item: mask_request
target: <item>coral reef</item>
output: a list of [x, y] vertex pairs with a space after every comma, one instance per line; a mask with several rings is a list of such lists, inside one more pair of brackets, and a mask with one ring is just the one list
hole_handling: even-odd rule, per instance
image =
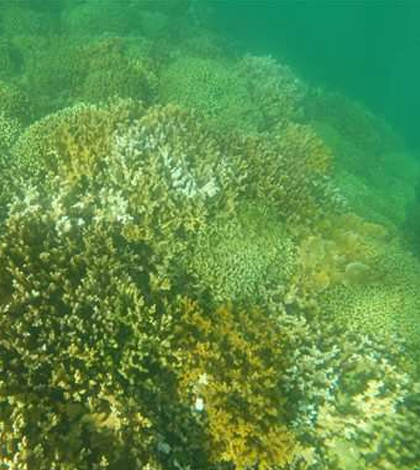
[[244, 470], [255, 466], [260, 469], [282, 468], [294, 460], [296, 445], [292, 434], [285, 425], [286, 408], [285, 399], [278, 391], [286, 365], [281, 341], [282, 333], [275, 319], [258, 309], [237, 310], [228, 305], [220, 307], [208, 315], [191, 302], [185, 304], [181, 325], [177, 330], [183, 338], [178, 353], [182, 362], [181, 388], [196, 411], [203, 414], [202, 418], [208, 429], [208, 449], [210, 460], [216, 463], [230, 463], [234, 468]]
[[19, 171], [28, 173], [33, 176], [39, 175], [44, 179], [49, 172], [53, 172], [57, 176], [69, 181], [78, 181], [84, 176], [93, 176], [103, 160], [111, 150], [113, 139], [113, 135], [120, 126], [128, 125], [131, 120], [141, 115], [143, 111], [143, 104], [129, 100], [115, 100], [106, 105], [101, 106], [81, 104], [47, 116], [28, 127], [18, 140], [12, 150], [15, 165], [19, 167]]
[[80, 101], [99, 102], [114, 97], [140, 99], [148, 103], [152, 101], [157, 87], [157, 80], [151, 63], [143, 53], [140, 44], [136, 44], [136, 54], [130, 56], [129, 49], [130, 43], [125, 41], [121, 38], [111, 38], [98, 41], [83, 47], [79, 54], [79, 67], [85, 74], [82, 81], [76, 88], [75, 93]]
[[405, 208], [414, 199], [414, 188], [420, 172], [418, 161], [404, 146], [401, 140], [385, 121], [372, 114], [365, 106], [340, 94], [317, 90], [311, 93], [306, 102], [306, 117], [333, 150], [336, 162], [335, 179], [352, 208], [364, 217], [391, 227], [402, 227], [405, 220]]
[[259, 110], [262, 116], [263, 123], [262, 128], [267, 131], [283, 126], [291, 121], [296, 121], [302, 118], [303, 114], [303, 104], [307, 91], [307, 87], [293, 71], [286, 65], [278, 62], [273, 58], [269, 56], [254, 56], [248, 55], [238, 61], [237, 68], [238, 74], [244, 81], [249, 94], [249, 98]]
[[237, 157], [235, 161], [235, 168], [242, 168], [243, 180], [242, 184], [246, 189], [246, 196], [251, 199], [263, 200], [269, 205], [274, 205], [279, 214], [293, 226], [304, 225], [308, 227], [326, 214], [344, 210], [345, 203], [330, 176], [331, 152], [310, 126], [291, 123], [281, 132], [274, 135], [245, 136], [241, 135], [228, 135], [226, 144], [230, 152]]
[[213, 126], [222, 129], [227, 127], [248, 130], [258, 127], [258, 115], [250, 100], [244, 83], [240, 81], [231, 66], [223, 60], [191, 57], [181, 57], [166, 67], [160, 78], [159, 93], [159, 99], [163, 102], [173, 102], [199, 111], [205, 115]]
[[380, 278], [382, 273], [378, 267], [383, 248], [389, 237], [385, 228], [377, 224], [367, 222], [354, 214], [331, 216], [319, 222], [314, 231], [300, 240], [298, 252], [298, 269], [294, 280], [295, 288], [298, 286], [300, 296], [313, 298], [316, 294], [336, 285], [343, 285], [350, 286], [364, 284], [369, 281]]
[[324, 314], [332, 317], [347, 329], [360, 332], [392, 342], [396, 340], [405, 344], [405, 349], [412, 352], [417, 357], [420, 338], [419, 318], [420, 302], [417, 286], [420, 269], [419, 261], [397, 241], [388, 241], [379, 252], [378, 261], [372, 267], [376, 272], [376, 276], [370, 278], [369, 282], [355, 283], [338, 286], [325, 292], [321, 303]]
[[232, 65], [224, 59], [218, 58], [189, 57], [184, 55], [167, 66], [160, 78], [159, 96], [163, 102], [175, 102], [202, 111], [215, 126], [226, 130], [227, 127], [250, 133], [273, 130], [299, 118], [302, 113], [301, 103], [305, 93], [305, 87], [288, 67], [280, 64], [270, 57], [259, 57], [247, 56]]
[[[24, 79], [24, 86], [34, 97], [36, 115], [40, 117], [57, 110], [80, 102], [97, 103], [114, 98], [125, 98], [140, 99], [148, 103], [152, 101], [157, 87], [157, 80], [154, 70], [141, 42], [117, 37], [93, 39], [50, 37], [35, 40], [39, 44], [43, 46], [30, 53], [26, 59]], [[25, 47], [30, 48], [34, 47], [33, 41], [29, 40]], [[135, 54], [130, 51], [135, 43]]]
[[402, 230], [408, 205], [414, 201], [419, 166], [389, 126], [363, 105], [341, 95], [311, 88], [285, 63], [268, 56], [243, 55], [237, 44], [204, 24], [211, 19], [211, 2], [191, 0], [129, 0], [118, 6], [116, 1], [16, 0], [0, 9], [0, 464], [1, 470], [418, 470], [420, 466], [419, 261], [404, 243]]
[[[185, 186], [178, 185], [169, 171], [160, 188], [169, 191], [159, 200], [159, 180], [150, 173], [150, 179], [142, 173], [153, 163], [145, 157], [154, 150], [158, 174], [163, 177], [169, 161], [163, 156], [159, 167], [159, 142], [165, 124], [182, 121], [182, 111], [163, 108], [150, 111], [124, 138], [119, 135], [109, 166], [94, 177], [86, 174], [86, 184], [63, 184], [63, 180], [53, 179], [49, 187], [28, 185], [22, 196], [14, 198], [2, 227], [0, 250], [1, 280], [0, 314], [1, 346], [0, 370], [7, 370], [13, 379], [0, 381], [0, 428], [4, 437], [3, 463], [18, 466], [30, 465], [41, 470], [49, 468], [138, 468], [148, 465], [156, 469], [177, 464], [205, 469], [212, 462], [218, 464], [229, 463], [244, 469], [256, 463], [263, 469], [294, 460], [295, 440], [287, 428], [284, 399], [277, 391], [285, 361], [276, 321], [258, 308], [244, 311], [225, 306], [213, 311], [176, 294], [180, 289], [188, 290], [186, 283], [171, 285], [158, 277], [163, 274], [161, 253], [173, 253], [175, 239], [169, 230], [179, 231], [186, 223], [178, 206], [177, 217], [169, 218], [171, 198], [193, 204], [213, 195], [193, 189], [188, 178]], [[183, 148], [177, 134], [173, 142], [167, 134], [164, 142], [175, 160]], [[209, 386], [196, 398], [196, 378], [208, 376]], [[155, 230], [151, 237], [139, 230], [143, 227]], [[146, 210], [155, 211], [148, 227]], [[101, 190], [92, 191], [99, 182]], [[206, 404], [202, 411], [199, 398]]]
[[292, 333], [290, 346], [294, 351], [291, 361], [292, 366], [288, 371], [289, 379], [285, 381], [288, 395], [294, 399], [296, 412], [293, 429], [301, 443], [299, 455], [301, 460], [298, 468], [311, 469], [327, 468], [333, 470], [363, 469], [380, 470], [391, 468], [416, 469], [420, 462], [420, 455], [417, 443], [420, 436], [420, 427], [418, 421], [420, 390], [420, 383], [413, 380], [413, 376], [405, 371], [404, 357], [397, 343], [386, 346], [363, 335], [338, 330], [328, 322], [314, 322], [294, 313], [293, 317], [282, 319]]
[[186, 271], [193, 275], [198, 285], [204, 291], [208, 290], [213, 298], [220, 302], [234, 301], [254, 301], [259, 298], [263, 298], [265, 291], [275, 285], [278, 291], [282, 285], [284, 293], [296, 268], [296, 251], [293, 238], [287, 230], [286, 226], [277, 218], [274, 209], [263, 209], [257, 205], [249, 206], [245, 205], [239, 209], [236, 216], [227, 220], [222, 219], [197, 235], [186, 254]]
[[364, 104], [351, 99], [342, 94], [335, 92], [330, 92], [320, 89], [315, 89], [310, 94], [305, 103], [305, 110], [306, 118], [315, 122], [320, 121], [328, 124], [347, 140], [351, 142], [360, 151], [369, 153], [372, 158], [379, 156], [401, 146], [401, 139], [386, 122], [385, 120], [373, 114]]

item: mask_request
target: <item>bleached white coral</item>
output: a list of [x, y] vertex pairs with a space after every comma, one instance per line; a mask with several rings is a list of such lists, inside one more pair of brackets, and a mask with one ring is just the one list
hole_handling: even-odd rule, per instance
[[[115, 160], [119, 162], [119, 171], [126, 178], [132, 182], [141, 180], [142, 177], [146, 177], [147, 171], [144, 167], [147, 160], [151, 159], [153, 167], [160, 172], [159, 177], [177, 194], [188, 198], [201, 197], [205, 199], [213, 197], [219, 192], [219, 187], [214, 176], [210, 172], [207, 176], [207, 181], [202, 182], [189, 163], [189, 158], [186, 154], [171, 148], [165, 141], [165, 135], [163, 131], [156, 136], [149, 134], [145, 128], [140, 127], [123, 135], [117, 136], [115, 140], [114, 153]], [[136, 171], [128, 175], [127, 164], [136, 160]], [[131, 170], [134, 165], [130, 165]]]
[[111, 223], [115, 222], [123, 224], [127, 224], [133, 220], [132, 216], [129, 212], [128, 201], [124, 196], [121, 190], [115, 190], [111, 188], [102, 188], [99, 193], [99, 200], [101, 201], [101, 205], [98, 209], [95, 215], [94, 220], [98, 221], [103, 220]]

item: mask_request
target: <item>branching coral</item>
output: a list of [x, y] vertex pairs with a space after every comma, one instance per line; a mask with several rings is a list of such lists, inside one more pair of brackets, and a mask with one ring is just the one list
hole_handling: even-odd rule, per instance
[[181, 363], [181, 392], [190, 403], [206, 427], [208, 438], [207, 444], [210, 458], [214, 463], [228, 463], [239, 469], [243, 470], [257, 466], [260, 470], [284, 466], [294, 459], [295, 444], [293, 436], [286, 428], [284, 419], [286, 415], [285, 404], [279, 388], [285, 366], [285, 355], [282, 348], [281, 333], [275, 320], [259, 309], [236, 310], [230, 305], [221, 307], [207, 315], [196, 303], [186, 302], [183, 307], [181, 321], [176, 333], [181, 337], [180, 348], [177, 353]]
[[[54, 3], [64, 35], [41, 37], [39, 31], [56, 31], [60, 23], [51, 17], [43, 1], [26, 11], [23, 0], [0, 12], [5, 39], [0, 39], [0, 62], [12, 83], [0, 82], [0, 468], [36, 470], [187, 470], [298, 470], [419, 470], [419, 386], [415, 379], [419, 339], [418, 262], [383, 227], [356, 216], [374, 214], [393, 221], [401, 220], [417, 167], [406, 159], [400, 169], [385, 147], [397, 145], [391, 131], [363, 107], [338, 96], [310, 91], [288, 66], [269, 57], [234, 57], [219, 37], [201, 27], [197, 2], [188, 0], [131, 0], [124, 10], [109, 1], [95, 1]], [[399, 188], [393, 198], [381, 198], [388, 187]], [[358, 202], [364, 184], [375, 186]]]
[[[362, 152], [370, 154], [372, 159], [379, 155], [383, 154], [394, 148], [398, 148], [401, 144], [399, 138], [389, 125], [382, 119], [374, 115], [366, 106], [359, 102], [352, 100], [344, 95], [339, 93], [329, 92], [319, 89], [315, 89], [308, 97], [306, 104], [306, 115], [308, 119], [315, 121], [319, 121], [328, 123]], [[363, 161], [359, 162], [364, 166]]]
[[[114, 98], [130, 98], [150, 102], [154, 97], [157, 81], [152, 65], [142, 47], [141, 42], [117, 37], [93, 40], [88, 37], [83, 43], [80, 38], [69, 39], [53, 38], [39, 38], [43, 48], [36, 49], [30, 53], [26, 59], [25, 76], [25, 86], [33, 97], [37, 116], [41, 117], [56, 110], [81, 102], [96, 103]], [[34, 45], [29, 42], [26, 46], [30, 50]], [[130, 47], [136, 51], [130, 54]]]
[[420, 299], [418, 293], [417, 284], [420, 273], [420, 267], [417, 259], [397, 242], [393, 241], [383, 246], [379, 252], [376, 265], [372, 266], [378, 276], [371, 278], [369, 283], [364, 282], [338, 286], [333, 289], [325, 291], [321, 303], [324, 313], [332, 319], [350, 330], [367, 333], [373, 336], [393, 341], [397, 339], [404, 342], [416, 357], [420, 339], [419, 318]]
[[21, 131], [21, 127], [17, 120], [6, 117], [0, 110], [0, 217], [5, 212], [8, 199], [10, 198], [10, 189], [8, 186], [9, 176], [11, 171], [11, 166], [9, 155], [10, 149]]
[[390, 226], [403, 225], [405, 216], [405, 207], [414, 199], [414, 187], [419, 174], [419, 165], [417, 159], [405, 148], [403, 143], [390, 126], [382, 119], [376, 116], [363, 105], [337, 93], [330, 93], [320, 90], [311, 93], [307, 101], [307, 116], [318, 131], [333, 149], [336, 162], [336, 181], [351, 205], [359, 214]]
[[184, 57], [175, 61], [167, 67], [160, 78], [159, 97], [163, 103], [173, 102], [199, 111], [206, 116], [211, 124], [218, 129], [228, 128], [238, 128], [249, 131], [258, 127], [258, 111], [254, 109], [250, 100], [244, 83], [239, 80], [231, 66], [224, 61], [191, 57]]
[[262, 126], [263, 130], [268, 131], [277, 130], [285, 125], [300, 119], [303, 113], [303, 109], [302, 105], [307, 91], [307, 87], [302, 81], [287, 65], [277, 62], [273, 57], [267, 56], [252, 56], [248, 55], [238, 61], [236, 66], [239, 76], [245, 83], [250, 99], [258, 109], [262, 116]]
[[274, 286], [279, 290], [285, 291], [296, 266], [296, 251], [293, 240], [282, 222], [276, 218], [275, 210], [264, 210], [255, 205], [240, 208], [236, 217], [227, 220], [222, 219], [197, 235], [197, 239], [191, 241], [191, 245], [185, 256], [186, 271], [194, 275], [197, 283], [204, 292], [208, 290], [213, 298], [220, 302], [232, 300], [250, 301], [264, 297], [264, 291]]
[[[32, 468], [44, 469], [73, 464], [80, 468], [99, 468], [103, 458], [115, 465], [132, 467], [152, 441], [146, 401], [141, 407], [133, 392], [126, 394], [129, 381], [136, 384], [132, 363], [141, 365], [154, 347], [147, 338], [157, 340], [149, 324], [157, 311], [144, 303], [138, 281], [142, 262], [135, 253], [119, 249], [109, 224], [89, 221], [91, 207], [72, 209], [80, 224], [71, 227], [64, 222], [71, 217], [70, 210], [53, 197], [47, 202], [34, 189], [24, 201], [15, 203], [2, 231], [1, 248], [3, 290], [7, 293], [8, 301], [1, 304], [1, 370], [9, 374], [10, 380], [1, 382], [1, 426], [5, 451], [2, 461], [18, 468], [28, 465]], [[141, 392], [136, 383], [137, 393], [147, 398], [146, 388]], [[132, 439], [137, 435], [139, 440], [134, 446]], [[135, 325], [139, 334], [134, 334]]]
[[112, 38], [90, 43], [79, 51], [79, 66], [84, 74], [83, 79], [74, 91], [76, 96], [79, 100], [90, 102], [99, 102], [114, 97], [140, 99], [149, 104], [154, 97], [157, 86], [157, 79], [151, 63], [142, 53], [141, 43], [136, 43], [135, 54], [128, 55], [127, 50], [130, 46], [130, 42], [120, 38]]
[[[131, 101], [116, 101], [106, 106], [80, 105], [49, 116], [30, 127], [21, 137], [14, 148], [14, 159], [20, 175], [26, 174], [28, 178], [44, 186], [60, 184], [72, 186], [79, 195], [86, 191], [86, 200], [90, 200], [89, 191], [99, 198], [100, 217], [105, 220], [121, 222], [121, 236], [128, 240], [148, 247], [154, 255], [155, 271], [150, 273], [151, 281], [157, 286], [168, 288], [168, 280], [165, 274], [169, 265], [186, 245], [187, 237], [206, 224], [209, 217], [215, 217], [221, 208], [232, 211], [241, 188], [235, 186], [233, 172], [221, 146], [191, 114], [173, 106], [154, 108], [145, 113], [141, 104]], [[75, 199], [72, 203], [85, 203], [82, 197], [82, 201]]]
[[114, 196], [111, 188], [104, 186], [101, 193], [88, 192], [83, 188], [65, 185], [60, 187], [27, 187], [22, 199], [15, 198], [1, 229], [0, 260], [0, 368], [2, 377], [10, 374], [10, 380], [0, 380], [0, 429], [2, 433], [2, 462], [13, 468], [56, 469], [61, 468], [101, 469], [106, 462], [110, 469], [137, 469], [148, 465], [158, 469], [166, 461], [178, 461], [205, 469], [205, 451], [200, 429], [190, 408], [177, 399], [177, 383], [175, 370], [171, 365], [177, 347], [171, 339], [180, 311], [167, 295], [168, 285], [157, 292], [151, 279], [156, 268], [153, 247], [121, 237], [127, 222], [122, 213], [115, 213], [110, 205]]
[[324, 318], [320, 322], [311, 320], [295, 310], [292, 315], [279, 317], [284, 330], [289, 332], [288, 343], [291, 353], [291, 365], [287, 372], [289, 378], [284, 383], [289, 396], [294, 403], [294, 430], [301, 443], [299, 452], [300, 464], [297, 468], [338, 470], [359, 469], [382, 470], [393, 468], [416, 469], [420, 460], [420, 455], [417, 443], [420, 435], [420, 427], [418, 421], [420, 384], [407, 371], [403, 353], [399, 344], [386, 345], [380, 341], [373, 340], [359, 333], [355, 334], [345, 330], [340, 331], [335, 324]]
[[160, 98], [165, 102], [174, 102], [200, 110], [218, 128], [234, 128], [248, 133], [263, 132], [281, 129], [284, 125], [297, 119], [301, 113], [301, 102], [305, 93], [305, 87], [289, 68], [268, 57], [258, 57], [248, 56], [238, 61], [233, 67], [227, 60], [191, 57], [183, 57], [175, 61], [167, 67], [160, 80]]
[[[158, 259], [151, 250], [137, 239], [122, 237], [127, 221], [121, 212], [115, 214], [106, 197], [107, 186], [96, 195], [65, 185], [52, 191], [28, 187], [24, 199], [16, 198], [2, 227], [0, 248], [1, 284], [0, 313], [0, 370], [10, 374], [10, 380], [0, 381], [0, 428], [3, 435], [3, 461], [8, 464], [40, 469], [63, 468], [100, 469], [105, 461], [110, 468], [138, 469], [148, 464], [155, 468], [176, 462], [198, 468], [208, 468], [207, 458], [218, 466], [226, 462], [244, 469], [257, 462], [261, 469], [284, 464], [294, 459], [295, 440], [286, 427], [286, 408], [279, 386], [286, 359], [276, 321], [260, 309], [238, 310], [228, 306], [213, 310], [185, 298], [174, 297], [175, 289], [170, 286], [156, 290], [150, 279]], [[204, 400], [206, 417], [200, 414], [200, 397]], [[204, 387], [204, 373], [208, 375], [209, 385]], [[197, 393], [200, 380], [204, 389]]]
[[32, 174], [41, 174], [44, 179], [49, 171], [67, 181], [78, 181], [84, 176], [93, 176], [101, 164], [101, 160], [110, 152], [113, 141], [112, 136], [120, 126], [128, 123], [143, 113], [143, 107], [141, 103], [128, 100], [115, 100], [108, 105], [98, 106], [81, 104], [71, 108], [67, 108], [55, 114], [50, 115], [30, 126], [22, 135], [13, 149], [14, 158], [21, 171], [28, 171]]
[[329, 175], [330, 171], [331, 154], [328, 148], [310, 127], [296, 124], [291, 124], [280, 133], [274, 136], [231, 136], [226, 143], [230, 153], [236, 157], [235, 162], [235, 168], [244, 168], [242, 185], [246, 188], [246, 193], [249, 198], [266, 200], [270, 204], [274, 205], [281, 216], [293, 225], [305, 225], [310, 226], [326, 213], [334, 212], [344, 207], [344, 201]]

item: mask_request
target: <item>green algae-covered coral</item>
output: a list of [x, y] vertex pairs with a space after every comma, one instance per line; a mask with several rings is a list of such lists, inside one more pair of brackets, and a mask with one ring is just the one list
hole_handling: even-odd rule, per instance
[[281, 127], [286, 123], [297, 120], [301, 114], [301, 104], [305, 91], [305, 87], [289, 68], [278, 63], [270, 57], [258, 57], [248, 56], [234, 63], [223, 58], [186, 57], [176, 59], [166, 67], [160, 78], [159, 97], [163, 102], [175, 102], [201, 111], [213, 125], [226, 131], [226, 127], [240, 130], [248, 133], [265, 132]]
[[378, 272], [369, 282], [358, 283], [338, 286], [330, 290], [325, 291], [321, 303], [324, 313], [348, 329], [366, 333], [383, 339], [403, 341], [408, 348], [417, 356], [417, 352], [420, 339], [419, 318], [420, 299], [418, 293], [417, 285], [420, 272], [420, 266], [415, 256], [409, 252], [398, 241], [388, 242], [380, 249], [377, 264], [371, 267]]
[[37, 39], [39, 47], [35, 49], [30, 37], [22, 48], [26, 51], [24, 74], [24, 84], [35, 106], [36, 115], [40, 117], [57, 110], [80, 102], [97, 103], [114, 98], [129, 98], [150, 102], [154, 96], [157, 83], [154, 68], [143, 47], [143, 42], [134, 38], [130, 40], [118, 37], [92, 38], [57, 38], [44, 37]]
[[205, 229], [191, 242], [191, 246], [186, 255], [186, 270], [194, 276], [198, 285], [204, 290], [209, 290], [212, 297], [220, 302], [232, 300], [250, 301], [259, 297], [264, 297], [264, 291], [275, 285], [277, 289], [285, 290], [296, 267], [296, 251], [293, 239], [282, 221], [277, 218], [274, 210], [265, 210], [255, 205], [239, 207], [237, 216], [227, 220], [223, 219]]

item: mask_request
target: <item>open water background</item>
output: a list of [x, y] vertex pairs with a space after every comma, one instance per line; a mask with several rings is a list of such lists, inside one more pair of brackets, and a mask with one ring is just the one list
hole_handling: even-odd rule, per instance
[[313, 83], [317, 82], [330, 88], [336, 88], [355, 98], [362, 100], [374, 111], [382, 115], [395, 125], [411, 145], [420, 146], [420, 134], [418, 128], [420, 101], [420, 2], [415, 0], [280, 0], [225, 0], [212, 2], [214, 13], [213, 21], [219, 27], [241, 41], [248, 50], [284, 58]]

